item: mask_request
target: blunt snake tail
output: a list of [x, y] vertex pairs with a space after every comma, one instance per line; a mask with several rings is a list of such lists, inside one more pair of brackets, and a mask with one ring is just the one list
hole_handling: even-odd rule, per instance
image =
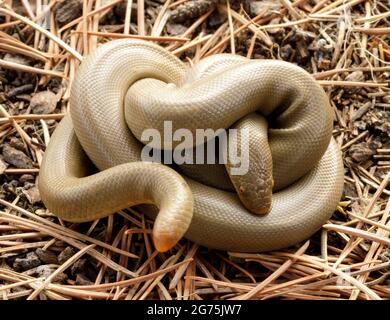
[[[82, 222], [97, 219], [133, 205], [143, 205], [143, 211], [155, 220], [153, 231], [154, 244], [157, 250], [166, 251], [173, 247], [182, 236], [207, 247], [232, 251], [259, 252], [283, 248], [308, 238], [326, 222], [335, 210], [343, 190], [343, 167], [341, 151], [332, 137], [333, 113], [326, 95], [323, 90], [307, 72], [293, 64], [276, 60], [251, 60], [231, 54], [220, 54], [208, 57], [189, 68], [175, 56], [160, 46], [145, 41], [125, 39], [112, 41], [102, 45], [83, 60], [72, 83], [70, 101], [70, 111], [56, 128], [44, 156], [38, 182], [43, 202], [50, 211], [67, 221]], [[162, 133], [164, 120], [172, 121], [173, 129], [185, 128], [194, 133], [196, 129], [246, 128], [250, 131], [249, 142], [250, 169], [247, 175], [229, 179], [224, 165], [182, 165], [176, 171], [167, 165], [140, 161], [143, 144], [139, 141], [145, 129], [154, 128]]]

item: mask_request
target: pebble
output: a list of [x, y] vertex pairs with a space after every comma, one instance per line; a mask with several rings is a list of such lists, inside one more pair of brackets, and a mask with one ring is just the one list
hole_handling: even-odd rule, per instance
[[25, 150], [25, 146], [23, 142], [19, 139], [15, 137], [11, 137], [9, 141], [9, 146], [10, 146], [18, 150], [23, 151]]
[[[42, 265], [37, 267], [34, 273], [39, 277], [47, 278], [53, 274], [53, 273], [56, 269], [55, 267], [48, 265]], [[54, 278], [52, 282], [56, 282], [63, 283], [68, 279], [67, 275], [63, 273], [60, 273]]]
[[196, 0], [198, 1], [191, 0], [193, 1], [188, 1], [178, 6], [173, 10], [171, 12], [170, 21], [177, 23], [183, 23], [189, 20], [195, 19], [199, 17], [208, 11], [211, 6], [218, 2], [217, 0]]
[[39, 190], [37, 187], [37, 186], [34, 185], [34, 186], [26, 190], [23, 190], [22, 192], [26, 197], [30, 204], [34, 204], [41, 201], [41, 198]]
[[26, 258], [16, 258], [13, 264], [13, 266], [15, 269], [24, 271], [27, 270], [34, 268], [40, 265], [41, 265], [41, 261], [38, 257], [34, 252], [31, 252], [26, 255]]
[[25, 168], [29, 169], [33, 168], [33, 163], [31, 159], [23, 152], [12, 147], [8, 145], [4, 145], [2, 152], [5, 161], [10, 164], [18, 168]]
[[256, 16], [262, 12], [273, 11], [279, 11], [281, 6], [279, 2], [275, 1], [267, 0], [263, 0], [261, 1], [253, 1], [249, 3], [250, 12], [252, 16]]
[[35, 94], [32, 98], [30, 102], [30, 106], [34, 114], [49, 114], [53, 112], [55, 110], [58, 100], [57, 96], [52, 92], [50, 91], [43, 91]]
[[166, 28], [167, 26], [167, 30], [170, 35], [175, 36], [183, 34], [187, 29], [183, 24], [173, 23], [167, 23]]
[[19, 181], [22, 183], [30, 182], [28, 183], [34, 183], [35, 179], [35, 177], [33, 175], [29, 174], [24, 174], [20, 176]]
[[43, 263], [48, 264], [58, 264], [57, 254], [56, 256], [56, 254], [52, 252], [47, 250], [43, 250], [42, 248], [37, 248], [35, 252], [36, 254]]
[[348, 152], [352, 159], [358, 163], [366, 161], [370, 159], [372, 155], [376, 154], [376, 149], [380, 147], [380, 143], [379, 143], [375, 141], [370, 142], [372, 143], [362, 142], [351, 146]]
[[58, 258], [58, 262], [59, 264], [63, 264], [65, 262], [70, 258], [76, 253], [75, 249], [72, 247], [68, 246], [59, 254]]
[[82, 15], [82, 11], [83, 5], [81, 1], [77, 0], [63, 0], [58, 2], [54, 9], [55, 15], [55, 19], [58, 25], [61, 26], [65, 25], [70, 22], [78, 18]]
[[15, 63], [23, 65], [28, 66], [30, 65], [30, 61], [27, 57], [20, 55], [13, 54], [7, 53], [6, 53], [3, 59], [3, 60], [8, 62]]
[[280, 51], [280, 55], [282, 59], [288, 61], [288, 60], [292, 54], [293, 53], [293, 49], [291, 45], [289, 44], [285, 44], [287, 45], [282, 46]]
[[86, 271], [86, 269], [87, 259], [83, 258], [78, 260], [71, 266], [71, 274], [74, 275], [81, 273], [85, 273]]
[[349, 75], [345, 77], [345, 81], [361, 82], [364, 81], [364, 75], [362, 71], [355, 71], [349, 74]]

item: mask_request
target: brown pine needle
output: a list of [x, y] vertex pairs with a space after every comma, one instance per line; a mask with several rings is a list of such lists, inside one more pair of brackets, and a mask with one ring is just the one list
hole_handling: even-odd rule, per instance
[[211, 36], [212, 35], [208, 35], [201, 38], [195, 40], [171, 52], [174, 53], [172, 54], [178, 55], [188, 50], [189, 49], [194, 47], [201, 43], [202, 43], [208, 40]]
[[[132, 39], [139, 39], [148, 41], [163, 42], [176, 42], [183, 43], [188, 41], [190, 39], [186, 38], [178, 37], [155, 36], [151, 36], [143, 35], [145, 36], [128, 34], [123, 34], [104, 32], [100, 32], [86, 31], [87, 35], [92, 36], [104, 37], [111, 38], [117, 38], [121, 39], [125, 38]], [[74, 33], [78, 34], [82, 33], [82, 31], [74, 31]]]
[[10, 15], [16, 19], [20, 20], [25, 23], [29, 25], [52, 40], [80, 61], [82, 60], [82, 56], [76, 51], [67, 44], [61, 39], [54, 35], [50, 32], [43, 28], [39, 25], [29, 19], [26, 18], [16, 13], [6, 9], [2, 8], [0, 8], [0, 12], [1, 12], [6, 15]]
[[387, 83], [377, 83], [367, 82], [347, 81], [319, 80], [317, 81], [320, 85], [325, 86], [333, 86], [352, 87], [363, 87], [361, 88], [368, 87], [374, 87], [372, 88], [379, 87], [387, 87], [390, 85]]
[[[117, 253], [128, 256], [130, 258], [138, 258], [138, 256], [129, 252], [125, 252], [117, 248], [111, 246], [106, 243], [79, 233], [67, 229], [59, 226], [47, 220], [25, 210], [2, 199], [0, 199], [0, 203], [5, 206], [11, 208], [20, 212], [24, 214], [31, 219], [36, 220], [38, 223], [29, 222], [30, 224], [43, 231], [52, 233], [58, 236], [62, 235], [67, 237], [71, 236], [72, 238], [80, 240], [87, 241]], [[16, 217], [10, 217], [10, 215], [0, 211], [0, 215], [4, 214], [11, 219], [15, 219], [21, 223], [27, 224], [26, 219]], [[43, 229], [39, 222], [40, 222], [44, 226]]]
[[390, 239], [384, 238], [366, 231], [361, 230], [349, 227], [330, 224], [324, 224], [323, 228], [334, 231], [348, 234], [359, 237], [376, 242], [386, 245], [390, 245]]
[[24, 72], [43, 75], [50, 76], [58, 77], [62, 78], [66, 78], [66, 77], [63, 73], [55, 71], [50, 70], [46, 70], [33, 67], [19, 64], [14, 62], [6, 61], [2, 59], [0, 59], [0, 67], [8, 69], [16, 70]]
[[376, 28], [360, 28], [356, 27], [352, 29], [352, 31], [359, 32], [371, 35], [385, 35], [390, 33], [390, 27]]
[[[284, 263], [271, 275], [265, 280], [258, 285], [246, 294], [236, 298], [236, 299], [243, 300], [248, 300], [250, 299], [260, 292], [269, 284], [276, 279], [282, 274], [295, 262], [296, 258], [292, 258], [294, 259], [288, 260]], [[297, 256], [301, 255], [306, 251], [308, 247], [310, 242], [308, 241], [294, 254]]]

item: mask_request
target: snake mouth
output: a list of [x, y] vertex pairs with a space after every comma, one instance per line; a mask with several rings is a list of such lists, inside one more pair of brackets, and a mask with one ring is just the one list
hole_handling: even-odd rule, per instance
[[265, 215], [269, 213], [270, 209], [270, 207], [259, 207], [251, 210], [255, 214], [261, 215]]
[[153, 230], [153, 239], [154, 245], [157, 251], [161, 252], [165, 252], [173, 248], [180, 239], [175, 233], [162, 233], [155, 230]]

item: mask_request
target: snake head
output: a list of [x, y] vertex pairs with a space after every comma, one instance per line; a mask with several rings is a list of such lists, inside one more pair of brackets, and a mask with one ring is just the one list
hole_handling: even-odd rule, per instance
[[157, 193], [154, 198], [156, 198], [159, 209], [153, 228], [153, 239], [156, 250], [160, 252], [165, 252], [173, 248], [184, 235], [189, 228], [193, 215], [193, 199], [191, 190], [183, 178], [173, 170], [167, 167], [163, 167], [166, 173], [172, 175], [170, 179], [162, 179], [162, 182], [165, 181], [167, 186], [154, 189]]
[[154, 245], [157, 251], [161, 252], [165, 252], [173, 248], [180, 239], [182, 237], [177, 235], [173, 233], [162, 233], [158, 231], [155, 230], [157, 228], [154, 228], [153, 235], [153, 239]]

